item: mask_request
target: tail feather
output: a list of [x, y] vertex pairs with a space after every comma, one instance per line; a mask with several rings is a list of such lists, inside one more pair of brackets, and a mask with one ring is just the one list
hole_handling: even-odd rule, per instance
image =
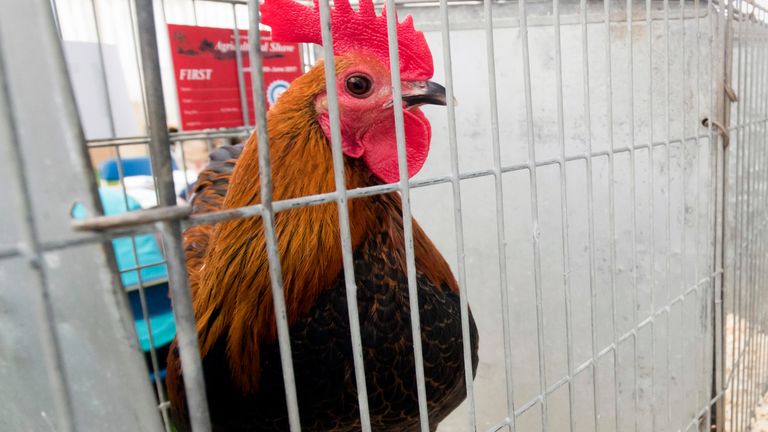
[[[223, 146], [210, 153], [210, 161], [207, 167], [202, 171], [193, 187], [190, 202], [193, 214], [203, 214], [220, 210], [227, 192], [230, 178], [237, 160], [243, 149], [243, 144]], [[203, 264], [209, 241], [214, 227], [210, 225], [199, 225], [187, 229], [184, 234], [184, 245], [188, 271], [192, 279]], [[191, 280], [191, 285], [194, 289], [195, 283]]]

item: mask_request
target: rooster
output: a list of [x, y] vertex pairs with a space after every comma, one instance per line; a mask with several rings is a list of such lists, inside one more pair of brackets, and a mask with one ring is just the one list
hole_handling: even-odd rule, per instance
[[[288, 431], [288, 421], [263, 226], [260, 218], [246, 218], [190, 228], [183, 236], [211, 419], [216, 431]], [[278, 213], [275, 218], [302, 431], [357, 431], [361, 430], [342, 263], [340, 234], [336, 204], [328, 203]], [[376, 431], [416, 431], [420, 426], [409, 306], [401, 199], [397, 192], [352, 200], [348, 203], [371, 426]], [[377, 15], [371, 0], [360, 0], [358, 12], [353, 10], [347, 0], [336, 0], [331, 15], [346, 183], [349, 189], [399, 181], [385, 13]], [[273, 171], [273, 199], [287, 199], [335, 191], [324, 68], [321, 62], [291, 84], [268, 113], [268, 134]], [[458, 286], [448, 264], [415, 220], [413, 231], [429, 418], [432, 431], [465, 397], [465, 377]], [[427, 158], [431, 134], [430, 124], [419, 108], [423, 104], [445, 105], [445, 88], [428, 80], [433, 76], [432, 57], [423, 34], [415, 30], [410, 16], [397, 25], [409, 177], [417, 173]], [[194, 187], [191, 203], [195, 214], [260, 203], [260, 185], [256, 138], [254, 134], [244, 146], [223, 147], [211, 154], [211, 162]], [[261, 7], [263, 23], [271, 26], [273, 41], [321, 44], [318, 5], [308, 6], [289, 0], [265, 0]], [[167, 383], [172, 412], [180, 430], [189, 428], [178, 350], [174, 342], [169, 354]], [[478, 336], [474, 320], [469, 314], [473, 375], [477, 367]]]

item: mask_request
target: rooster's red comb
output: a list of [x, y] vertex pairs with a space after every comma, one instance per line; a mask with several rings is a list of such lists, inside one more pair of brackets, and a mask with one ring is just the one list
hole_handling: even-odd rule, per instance
[[[353, 51], [358, 51], [371, 54], [380, 60], [389, 69], [389, 53], [385, 9], [380, 16], [376, 14], [372, 0], [359, 0], [359, 13], [353, 9], [348, 0], [334, 0], [334, 6], [331, 10], [331, 20], [334, 54], [341, 55]], [[314, 0], [314, 8], [291, 0], [264, 0], [260, 8], [263, 23], [271, 27], [274, 41], [322, 44], [321, 35], [318, 0]], [[433, 67], [431, 54], [423, 33], [414, 29], [412, 17], [408, 16], [405, 20], [397, 25], [397, 34], [401, 79], [406, 80], [427, 80], [433, 76]]]

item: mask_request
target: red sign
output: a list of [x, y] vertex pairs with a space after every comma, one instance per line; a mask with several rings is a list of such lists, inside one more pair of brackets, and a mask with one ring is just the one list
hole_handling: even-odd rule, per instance
[[[182, 130], [235, 127], [244, 125], [240, 92], [238, 82], [234, 31], [229, 29], [176, 25], [168, 25], [180, 113]], [[299, 45], [273, 42], [269, 31], [261, 31], [261, 46], [266, 102], [271, 106], [292, 80], [303, 74]], [[253, 100], [248, 50], [248, 31], [240, 30], [240, 40], [250, 124], [254, 125]]]

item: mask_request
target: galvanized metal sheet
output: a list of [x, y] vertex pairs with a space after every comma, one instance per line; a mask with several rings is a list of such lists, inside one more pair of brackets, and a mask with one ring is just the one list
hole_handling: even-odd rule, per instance
[[[0, 20], [0, 134], [0, 171], [8, 174], [2, 198], [8, 205], [0, 214], [2, 250], [20, 249], [20, 255], [0, 261], [0, 429], [4, 431], [48, 430], [115, 431], [159, 430], [161, 426], [147, 372], [138, 348], [125, 297], [114, 275], [112, 254], [99, 244], [51, 248], [84, 237], [68, 228], [72, 203], [80, 202], [91, 210], [95, 208], [92, 172], [85, 158], [82, 136], [48, 0], [21, 2], [2, 0]], [[54, 323], [52, 334], [46, 336], [46, 312], [37, 306], [48, 303]], [[49, 346], [51, 337], [58, 342], [59, 355]], [[72, 419], [67, 418], [66, 399], [71, 401]], [[55, 390], [56, 382], [68, 384], [62, 393]]]

